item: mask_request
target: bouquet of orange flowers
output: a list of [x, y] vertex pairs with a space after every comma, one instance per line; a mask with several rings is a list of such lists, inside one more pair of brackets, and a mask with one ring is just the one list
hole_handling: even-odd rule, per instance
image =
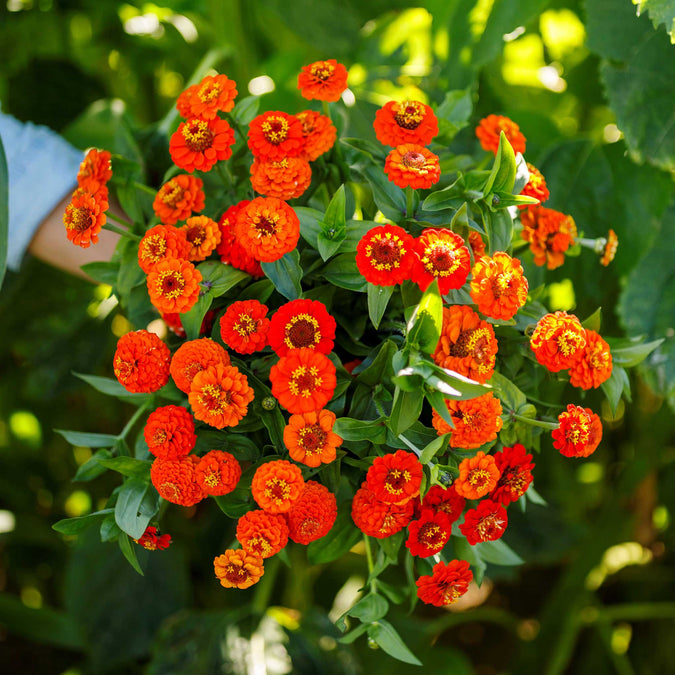
[[[542, 290], [529, 288], [522, 262], [554, 269], [585, 246], [609, 265], [618, 244], [613, 232], [598, 240], [583, 239], [571, 216], [543, 207], [549, 193], [543, 175], [523, 159], [527, 142], [515, 122], [492, 114], [479, 122], [474, 156], [456, 157], [450, 146], [455, 133], [468, 124], [471, 106], [458, 110], [452, 91], [436, 109], [418, 100], [390, 101], [377, 111], [373, 125], [377, 141], [345, 136], [350, 111], [339, 102], [347, 86], [347, 69], [332, 59], [305, 66], [297, 79], [301, 97], [321, 104], [299, 112], [259, 111], [260, 97], [237, 99], [236, 83], [224, 75], [209, 75], [180, 94], [176, 106], [182, 120], [167, 144], [172, 162], [159, 186], [141, 184], [142, 168], [130, 159], [91, 149], [82, 165], [76, 190], [63, 218], [68, 238], [83, 248], [95, 243], [102, 226], [121, 233], [113, 261], [83, 266], [88, 275], [110, 286], [135, 329], [120, 337], [111, 367], [116, 379], [81, 375], [94, 388], [139, 406], [119, 436], [64, 430], [67, 440], [100, 449], [78, 470], [78, 480], [91, 480], [109, 470], [120, 473], [123, 481], [100, 512], [56, 523], [56, 530], [69, 534], [97, 525], [103, 541], [116, 541], [131, 564], [140, 571], [135, 543], [151, 550], [167, 548], [171, 537], [158, 534], [160, 517], [168, 503], [185, 509], [211, 497], [236, 525], [236, 541], [213, 561], [216, 578], [224, 588], [248, 589], [261, 579], [270, 556], [285, 558], [289, 541], [306, 547], [310, 563], [328, 563], [358, 546], [365, 555], [369, 575], [361, 598], [337, 623], [347, 631], [347, 617], [359, 623], [343, 638], [349, 642], [364, 633], [397, 659], [418, 662], [385, 618], [390, 603], [420, 600], [439, 607], [454, 604], [473, 582], [480, 584], [487, 563], [513, 566], [523, 561], [503, 540], [511, 507], [543, 502], [533, 487], [534, 453], [558, 450], [567, 457], [587, 458], [602, 441], [599, 415], [580, 404], [550, 402], [568, 382], [581, 391], [602, 387], [612, 410], [630, 390], [625, 368], [635, 365], [658, 345], [600, 337], [600, 311], [583, 320], [562, 310], [550, 313], [540, 301]], [[398, 588], [378, 578], [387, 567], [402, 564], [407, 572], [408, 585]], [[107, 222], [109, 182], [130, 221]]]

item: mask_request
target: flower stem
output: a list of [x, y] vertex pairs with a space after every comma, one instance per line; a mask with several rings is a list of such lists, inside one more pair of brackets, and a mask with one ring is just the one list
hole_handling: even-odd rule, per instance
[[[368, 536], [364, 534], [363, 537], [365, 547], [367, 563], [368, 567], [368, 577], [372, 574], [374, 567], [373, 558], [371, 549], [370, 544], [370, 540]], [[375, 578], [370, 581], [371, 592], [375, 593], [377, 588], [377, 582]]]
[[150, 397], [147, 401], [140, 406], [132, 416], [125, 426], [121, 433], [118, 436], [119, 439], [125, 439], [128, 434], [138, 420], [145, 411], [154, 401], [154, 397]]
[[[125, 229], [116, 226], [109, 222], [107, 222], [103, 225], [103, 229], [114, 232], [122, 236], [139, 242], [141, 238]], [[118, 222], [129, 225], [126, 222], [117, 218], [108, 213], [107, 216], [108, 218], [112, 218]]]
[[406, 196], [406, 218], [414, 218], [414, 192], [413, 187], [409, 186], [405, 188]]
[[265, 562], [265, 573], [259, 582], [256, 588], [252, 603], [253, 613], [264, 614], [269, 604], [270, 599], [275, 583], [276, 578], [279, 568], [280, 561], [278, 557], [273, 557]]
[[559, 423], [548, 422], [527, 417], [519, 415], [514, 412], [510, 412], [510, 417], [515, 420], [523, 422], [532, 426], [540, 427], [545, 429], [552, 430], [559, 428]]
[[138, 182], [134, 181], [133, 186], [138, 189], [145, 192], [150, 195], [154, 197], [157, 195], [157, 190], [154, 189], [148, 186]]

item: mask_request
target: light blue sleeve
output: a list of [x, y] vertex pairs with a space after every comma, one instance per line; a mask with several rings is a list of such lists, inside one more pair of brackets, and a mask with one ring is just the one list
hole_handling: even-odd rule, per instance
[[77, 172], [84, 155], [47, 127], [21, 122], [10, 116], [0, 112], [0, 134], [6, 155], [9, 177], [9, 226], [7, 264], [10, 269], [17, 270], [38, 227], [60, 201], [75, 189]]

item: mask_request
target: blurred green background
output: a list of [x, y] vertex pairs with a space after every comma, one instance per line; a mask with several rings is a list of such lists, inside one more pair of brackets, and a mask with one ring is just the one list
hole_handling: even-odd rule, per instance
[[[669, 33], [675, 16], [672, 2], [644, 2], [639, 19], [632, 0], [430, 0], [426, 2], [334, 0], [198, 0], [152, 3], [99, 0], [4, 0], [0, 10], [0, 101], [5, 112], [52, 127], [77, 144], [90, 144], [92, 135], [114, 143], [162, 120], [208, 50], [220, 49], [217, 69], [238, 81], [240, 95], [261, 94], [263, 109], [301, 110], [295, 79], [302, 64], [334, 57], [350, 68], [349, 135], [371, 137], [374, 111], [392, 97], [411, 97], [439, 104], [449, 90], [467, 91], [474, 103], [473, 122], [492, 112], [511, 116], [528, 138], [527, 159], [542, 170], [552, 191], [549, 206], [571, 214], [587, 237], [603, 236], [611, 226], [621, 241], [615, 263], [604, 269], [588, 251], [551, 274], [525, 261], [531, 287], [552, 282], [545, 301], [551, 309], [572, 309], [583, 318], [603, 306], [603, 336], [644, 335], [667, 340], [632, 377], [633, 400], [612, 415], [600, 392], [589, 392], [582, 402], [602, 414], [605, 436], [599, 449], [588, 461], [565, 460], [547, 443], [536, 460], [536, 488], [550, 503], [519, 515], [513, 508], [506, 540], [528, 562], [520, 568], [490, 567], [474, 607], [457, 613], [419, 606], [413, 618], [402, 605], [391, 615], [392, 622], [425, 665], [442, 673], [582, 673], [673, 673], [675, 613], [675, 538], [669, 521], [675, 512], [675, 455], [670, 404], [675, 403], [674, 329], [675, 171], [675, 50]], [[101, 289], [27, 258], [19, 274], [8, 274], [0, 301], [0, 672], [82, 675], [86, 673], [400, 673], [416, 671], [367, 646], [365, 639], [343, 646], [332, 622], [345, 610], [364, 578], [365, 560], [358, 550], [332, 565], [308, 567], [303, 547], [290, 548], [291, 566], [266, 572], [267, 582], [245, 592], [226, 592], [213, 581], [212, 560], [233, 537], [234, 525], [210, 502], [195, 509], [169, 509], [162, 525], [175, 542], [167, 552], [141, 556], [147, 576], [136, 576], [113, 544], [101, 545], [95, 533], [77, 543], [50, 530], [55, 521], [93, 511], [116, 484], [110, 474], [86, 485], [70, 482], [75, 470], [91, 456], [91, 449], [70, 447], [53, 429], [68, 428], [118, 434], [132, 409], [83, 386], [70, 371], [109, 375], [114, 344], [127, 325]], [[476, 149], [472, 123], [453, 140], [458, 154]], [[272, 605], [261, 624], [250, 611]], [[580, 403], [579, 391], [568, 388], [563, 399]], [[391, 584], [405, 573], [392, 567]], [[92, 126], [92, 113], [104, 126]]]

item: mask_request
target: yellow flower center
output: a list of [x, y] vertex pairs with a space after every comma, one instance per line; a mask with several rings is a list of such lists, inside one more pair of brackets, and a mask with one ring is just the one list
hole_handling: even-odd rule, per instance
[[215, 135], [208, 126], [208, 122], [204, 120], [193, 120], [185, 123], [182, 130], [182, 134], [188, 148], [195, 153], [201, 153], [212, 145]]
[[271, 478], [266, 483], [264, 493], [267, 498], [274, 501], [278, 505], [289, 499], [290, 493], [290, 487], [286, 480], [275, 478]]
[[166, 252], [167, 246], [165, 238], [160, 234], [156, 234], [144, 239], [142, 253], [142, 258], [151, 262], [156, 262], [162, 259]]
[[88, 207], [76, 207], [70, 209], [70, 214], [69, 223], [67, 223], [68, 229], [74, 229], [81, 233], [86, 230], [92, 225], [93, 213]]
[[203, 386], [198, 396], [199, 403], [211, 413], [221, 413], [231, 404], [231, 392], [225, 391], [215, 384], [208, 384]]
[[401, 161], [404, 166], [412, 170], [416, 173], [424, 175], [429, 171], [425, 168], [426, 164], [426, 158], [424, 154], [418, 151], [410, 150], [403, 155]]
[[253, 228], [257, 234], [257, 238], [268, 237], [274, 236], [277, 232], [277, 228], [278, 216], [274, 215], [270, 216], [266, 216], [258, 213], [254, 218], [253, 223]]
[[288, 388], [294, 396], [300, 396], [304, 398], [310, 397], [313, 392], [322, 385], [322, 378], [318, 376], [318, 369], [315, 367], [300, 366], [293, 371], [288, 384]]
[[384, 482], [385, 489], [392, 495], [399, 495], [403, 493], [403, 488], [411, 479], [411, 474], [406, 470], [401, 471], [400, 469], [390, 469]]
[[160, 198], [163, 203], [172, 208], [175, 208], [178, 202], [182, 200], [184, 193], [183, 188], [172, 180], [163, 187], [160, 192]]
[[436, 277], [446, 277], [452, 275], [460, 266], [460, 259], [453, 247], [441, 241], [437, 241], [429, 244], [424, 250], [424, 254], [421, 259], [426, 271]]
[[312, 348], [321, 341], [321, 333], [319, 329], [319, 323], [316, 318], [309, 314], [303, 314], [294, 315], [285, 327], [285, 332], [284, 343], [289, 349], [304, 348], [302, 347]]
[[470, 484], [475, 488], [479, 489], [487, 485], [490, 479], [490, 473], [488, 470], [481, 468], [476, 468], [469, 472], [467, 479]]
[[405, 101], [398, 106], [395, 110], [394, 118], [397, 124], [401, 127], [410, 130], [416, 129], [420, 124], [424, 118], [424, 108], [422, 104], [416, 101]]
[[569, 356], [585, 346], [585, 337], [581, 334], [572, 330], [565, 330], [557, 337], [556, 342], [559, 351], [565, 356]]
[[204, 103], [210, 103], [217, 99], [221, 92], [221, 86], [216, 82], [207, 82], [200, 88], [197, 95], [200, 100]]
[[213, 488], [217, 487], [220, 483], [220, 476], [219, 472], [212, 471], [204, 477], [204, 483], [210, 487]]
[[196, 247], [200, 246], [206, 238], [207, 234], [206, 229], [202, 224], [190, 226], [186, 231], [186, 237], [189, 243]]
[[265, 138], [271, 144], [277, 145], [286, 140], [288, 136], [289, 124], [287, 120], [280, 116], [269, 116], [261, 125], [262, 131]]
[[387, 231], [385, 234], [378, 233], [372, 237], [365, 250], [366, 257], [370, 259], [371, 266], [378, 271], [388, 271], [400, 267], [400, 263], [401, 259], [407, 252], [402, 243], [400, 237]]
[[307, 426], [300, 430], [299, 434], [298, 445], [309, 455], [320, 453], [324, 448], [327, 438], [327, 433], [317, 424]]
[[242, 337], [247, 337], [256, 332], [257, 326], [257, 322], [252, 318], [250, 314], [240, 314], [239, 316], [233, 325], [233, 330]]
[[167, 270], [169, 271], [162, 271], [159, 275], [156, 283], [157, 293], [162, 296], [168, 298], [177, 298], [181, 296], [185, 287], [185, 280], [181, 273], [177, 271]]
[[329, 79], [333, 74], [335, 69], [333, 65], [324, 61], [314, 63], [310, 69], [311, 75], [317, 79], [323, 82]]

